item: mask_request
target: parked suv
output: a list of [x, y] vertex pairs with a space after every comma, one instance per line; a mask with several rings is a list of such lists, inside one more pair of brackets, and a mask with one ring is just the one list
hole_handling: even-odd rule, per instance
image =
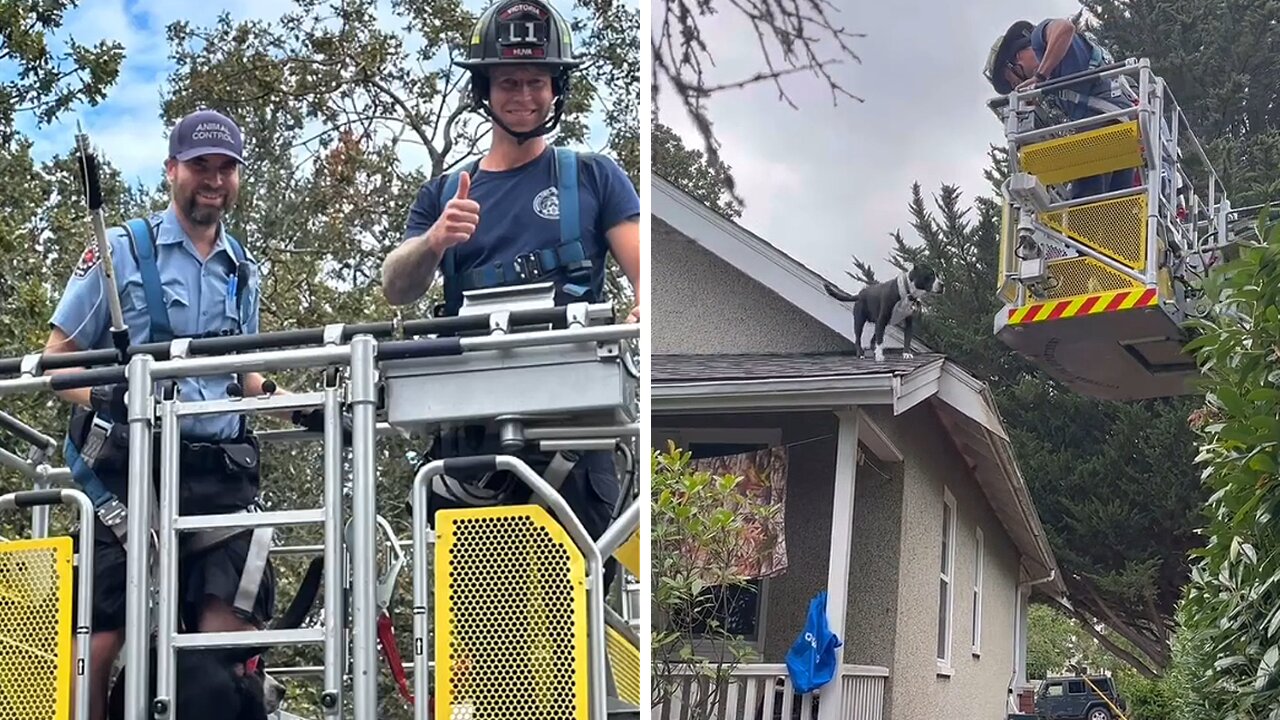
[[1038, 716], [1047, 720], [1117, 720], [1111, 708], [1112, 704], [1123, 712], [1127, 710], [1127, 704], [1117, 693], [1110, 677], [1089, 675], [1087, 683], [1084, 676], [1056, 677], [1047, 678], [1041, 685], [1035, 700], [1035, 710]]

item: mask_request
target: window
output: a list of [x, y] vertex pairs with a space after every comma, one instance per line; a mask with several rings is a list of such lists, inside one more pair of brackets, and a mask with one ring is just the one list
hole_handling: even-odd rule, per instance
[[[693, 635], [703, 634], [709, 623], [714, 622], [725, 632], [741, 636], [743, 640], [759, 649], [763, 647], [765, 628], [765, 604], [768, 586], [768, 579], [751, 579], [742, 587], [712, 586], [703, 591], [695, 605], [704, 609], [693, 617], [672, 619]], [[781, 430], [774, 428], [670, 428], [653, 430], [654, 446], [665, 449], [667, 440], [671, 440], [681, 449], [689, 452], [694, 460], [765, 449], [782, 443]], [[712, 652], [711, 648], [700, 648], [698, 652]]]
[[971, 624], [972, 638], [972, 654], [979, 657], [981, 653], [982, 610], [982, 592], [984, 568], [984, 538], [981, 528], [975, 530], [976, 536], [974, 582], [972, 592], [972, 620]]
[[1068, 693], [1073, 695], [1080, 694], [1084, 694], [1085, 690], [1085, 682], [1078, 680], [1073, 680], [1068, 682]]
[[942, 533], [938, 612], [937, 659], [940, 670], [949, 672], [951, 664], [952, 613], [954, 587], [953, 580], [956, 513], [955, 512], [955, 500], [950, 491], [944, 488], [944, 502], [942, 520]]
[[1059, 697], [1063, 696], [1063, 685], [1060, 683], [1055, 683], [1047, 686], [1044, 694], [1049, 697]]

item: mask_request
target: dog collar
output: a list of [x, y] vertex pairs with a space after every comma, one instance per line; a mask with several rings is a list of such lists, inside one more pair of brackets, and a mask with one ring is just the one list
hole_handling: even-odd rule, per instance
[[902, 301], [909, 301], [918, 304], [919, 298], [908, 284], [908, 274], [904, 272], [898, 276], [898, 288], [900, 297]]

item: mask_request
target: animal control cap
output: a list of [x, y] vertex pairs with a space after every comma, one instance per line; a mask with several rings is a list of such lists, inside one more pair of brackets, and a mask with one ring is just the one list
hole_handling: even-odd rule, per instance
[[243, 140], [241, 132], [237, 125], [223, 114], [210, 110], [200, 110], [187, 115], [179, 122], [170, 135], [169, 144], [169, 156], [181, 161], [186, 161], [198, 156], [208, 154], [219, 154], [231, 157], [243, 164]]

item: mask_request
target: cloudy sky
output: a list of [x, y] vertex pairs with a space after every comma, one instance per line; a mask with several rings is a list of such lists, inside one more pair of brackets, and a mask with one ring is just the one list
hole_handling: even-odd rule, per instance
[[[852, 269], [851, 254], [872, 263], [882, 279], [893, 270], [885, 261], [893, 244], [888, 235], [899, 228], [910, 243], [914, 238], [906, 208], [912, 182], [919, 181], [928, 199], [944, 182], [960, 186], [964, 199], [989, 192], [982, 177], [988, 145], [1003, 141], [999, 121], [984, 105], [994, 93], [981, 72], [992, 42], [1015, 20], [1070, 16], [1081, 8], [1076, 0], [909, 0], [879, 1], [831, 0], [840, 12], [832, 14], [833, 24], [867, 36], [850, 41], [862, 64], [849, 61], [832, 71], [843, 86], [865, 102], [842, 98], [836, 107], [823, 80], [799, 73], [783, 81], [798, 111], [779, 101], [774, 85], [762, 84], [716, 96], [709, 104], [711, 118], [746, 205], [741, 224], [821, 274], [851, 289], [858, 287], [842, 271]], [[700, 25], [717, 64], [707, 75], [712, 84], [745, 78], [765, 68], [753, 31], [726, 2], [724, 11]], [[694, 147], [702, 147], [697, 134], [672, 95], [661, 91], [658, 100], [662, 118]], [[826, 41], [827, 57], [839, 51]]]
[[[122, 170], [127, 181], [157, 184], [163, 177], [163, 161], [167, 151], [167, 132], [159, 116], [161, 96], [172, 68], [166, 37], [166, 25], [184, 19], [194, 27], [212, 26], [220, 13], [227, 12], [233, 20], [263, 19], [274, 20], [294, 7], [292, 0], [223, 0], [216, 2], [189, 0], [81, 0], [80, 6], [68, 12], [58, 38], [74, 37], [79, 43], [91, 45], [103, 39], [119, 41], [125, 48], [125, 58], [118, 81], [110, 90], [105, 101], [96, 108], [81, 107], [52, 126], [39, 129], [28, 115], [19, 120], [19, 129], [35, 141], [34, 153], [38, 161], [68, 150], [73, 146], [77, 120], [81, 121], [92, 142], [109, 161]], [[394, 22], [389, 0], [380, 0], [384, 28], [399, 28], [400, 23]], [[590, 144], [598, 150], [606, 140], [602, 123], [593, 123]], [[404, 158], [411, 161], [425, 161], [425, 149], [407, 149]], [[488, 5], [490, 0], [464, 0], [464, 5], [476, 11]], [[562, 12], [573, 11], [571, 0], [552, 0]], [[628, 5], [635, 8], [638, 0], [623, 0]], [[411, 51], [416, 45], [411, 38], [406, 44]]]

